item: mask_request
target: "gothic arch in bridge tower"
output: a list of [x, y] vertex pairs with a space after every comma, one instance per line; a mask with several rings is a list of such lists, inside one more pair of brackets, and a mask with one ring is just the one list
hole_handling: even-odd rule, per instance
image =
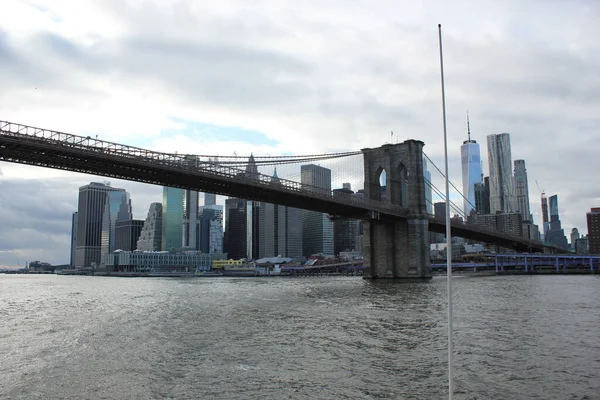
[[[365, 185], [365, 197], [372, 200], [381, 201], [390, 206], [401, 208], [405, 212], [406, 217], [382, 219], [376, 213], [365, 223], [364, 252], [366, 262], [369, 268], [367, 274], [370, 278], [431, 278], [429, 254], [428, 218], [426, 207], [422, 150], [424, 143], [416, 140], [408, 140], [398, 144], [387, 144], [377, 148], [363, 149]], [[382, 196], [381, 177], [385, 173], [385, 196]]]

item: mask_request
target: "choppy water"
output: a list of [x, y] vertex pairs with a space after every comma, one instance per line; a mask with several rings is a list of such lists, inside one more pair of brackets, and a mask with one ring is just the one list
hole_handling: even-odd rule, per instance
[[[63, 276], [0, 276], [0, 398], [29, 399], [222, 399], [447, 399], [445, 278], [435, 278], [430, 283], [404, 284], [365, 281], [359, 278], [223, 278], [195, 279], [123, 278]], [[456, 399], [600, 399], [600, 278], [596, 276], [518, 276], [455, 279]]]

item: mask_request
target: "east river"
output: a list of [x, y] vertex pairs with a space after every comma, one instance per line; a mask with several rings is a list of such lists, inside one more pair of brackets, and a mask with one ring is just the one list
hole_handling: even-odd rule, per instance
[[[427, 283], [400, 284], [368, 281], [352, 277], [292, 278], [123, 278], [43, 275], [0, 275], [0, 399], [433, 399], [447, 399], [446, 277], [435, 278]], [[600, 399], [600, 276], [538, 276], [460, 277], [455, 279], [455, 399]]]

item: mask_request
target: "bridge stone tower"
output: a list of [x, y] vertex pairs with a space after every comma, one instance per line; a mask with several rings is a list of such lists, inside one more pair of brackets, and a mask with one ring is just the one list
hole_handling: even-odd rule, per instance
[[[365, 197], [372, 200], [382, 201], [390, 205], [405, 208], [407, 212], [406, 218], [390, 219], [383, 219], [375, 212], [364, 224], [364, 253], [367, 266], [366, 278], [416, 279], [431, 278], [428, 220], [426, 202], [422, 151], [424, 142], [416, 140], [408, 140], [402, 143], [384, 145], [378, 148], [363, 149], [364, 163]], [[379, 182], [385, 170], [385, 189]]]

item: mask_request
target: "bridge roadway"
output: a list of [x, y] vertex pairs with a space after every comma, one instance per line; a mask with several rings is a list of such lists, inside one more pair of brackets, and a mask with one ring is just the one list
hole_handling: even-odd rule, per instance
[[[408, 209], [343, 193], [339, 193], [289, 180], [281, 179], [274, 181], [271, 176], [255, 173], [250, 175], [243, 170], [231, 167], [209, 160], [203, 160], [192, 155], [163, 153], [101, 140], [8, 122], [0, 120], [0, 161], [10, 162], [77, 172], [160, 185], [207, 192], [282, 205], [325, 213], [335, 216], [362, 219], [407, 219], [423, 217], [430, 218], [430, 232], [445, 233], [445, 221], [434, 219], [429, 215], [423, 216], [409, 215]], [[519, 251], [544, 251], [544, 243], [505, 234], [501, 232], [453, 222], [453, 235], [512, 248]]]

